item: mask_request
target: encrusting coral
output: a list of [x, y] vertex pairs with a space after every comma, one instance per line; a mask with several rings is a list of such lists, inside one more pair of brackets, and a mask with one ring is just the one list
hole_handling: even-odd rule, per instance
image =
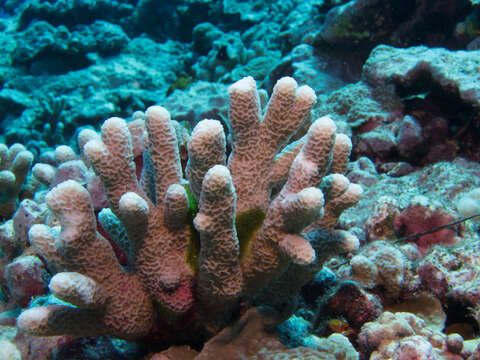
[[[108, 240], [99, 233], [90, 195], [82, 185], [71, 180], [59, 184], [46, 195], [46, 202], [60, 222], [60, 226], [34, 225], [29, 232], [30, 241], [45, 260], [63, 270], [53, 277], [49, 286], [55, 296], [73, 305], [52, 305], [25, 310], [18, 319], [18, 326], [29, 333], [42, 336], [63, 334], [84, 336], [107, 334], [126, 339], [138, 339], [171, 328], [183, 330], [171, 335], [178, 342], [207, 337], [217, 332], [254, 299], [262, 299], [261, 294], [274, 291], [279, 299], [290, 296], [315, 275], [326, 257], [318, 251], [329, 246], [335, 252], [338, 246], [324, 241], [342, 238], [333, 236], [335, 224], [342, 211], [356, 203], [361, 195], [361, 187], [349, 182], [341, 173], [345, 171], [352, 142], [344, 135], [336, 135], [334, 122], [326, 116], [316, 120], [303, 137], [287, 146], [289, 138], [307, 120], [316, 98], [312, 89], [306, 86], [297, 87], [295, 80], [286, 76], [277, 82], [267, 108], [261, 110], [255, 81], [248, 76], [229, 87], [232, 150], [227, 163], [225, 134], [219, 121], [203, 120], [194, 128], [188, 147], [188, 161], [183, 179], [177, 136], [168, 111], [160, 106], [152, 106], [146, 111], [142, 171], [138, 180], [130, 131], [125, 120], [110, 117], [103, 125], [101, 139], [87, 133], [83, 151], [103, 183], [112, 215], [118, 218], [128, 237], [132, 264], [122, 268]], [[160, 338], [167, 342], [168, 334], [161, 334]]]

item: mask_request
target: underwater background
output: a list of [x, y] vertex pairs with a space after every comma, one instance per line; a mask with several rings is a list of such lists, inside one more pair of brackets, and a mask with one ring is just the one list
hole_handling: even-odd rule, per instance
[[[480, 360], [480, 0], [169, 0], [6, 0], [0, 2], [0, 359], [146, 359], [399, 359]], [[152, 264], [151, 274], [162, 273], [160, 295], [154, 294], [148, 275], [139, 275], [142, 261], [132, 238], [145, 231], [152, 239], [172, 237], [182, 223], [182, 246], [173, 241], [145, 251], [170, 262], [169, 251], [178, 255], [168, 266]], [[148, 210], [148, 230], [126, 221], [143, 217], [124, 215], [118, 201], [125, 192], [141, 194]], [[66, 232], [104, 241], [122, 274], [106, 273], [105, 246], [61, 249]], [[150, 315], [139, 333], [120, 330], [133, 326], [128, 307], [113, 302], [116, 296], [146, 303]], [[309, 170], [294, 170], [309, 153], [325, 163], [317, 180], [290, 193], [288, 189]], [[185, 200], [183, 217], [174, 212], [179, 200], [167, 200], [171, 187], [161, 189], [162, 172], [172, 170]], [[166, 117], [165, 134], [175, 139], [167, 152], [155, 140], [154, 119]], [[217, 163], [228, 168], [223, 191], [203, 180], [221, 174], [208, 171]], [[60, 307], [78, 310], [73, 317], [52, 314], [52, 325], [40, 323]], [[296, 115], [298, 121], [277, 144], [272, 139], [283, 132], [281, 118], [292, 122]], [[316, 126], [332, 134], [314, 150]], [[122, 320], [111, 314], [118, 328], [106, 326], [111, 302]], [[272, 175], [280, 158], [289, 158], [281, 176]], [[220, 145], [196, 145], [211, 135]], [[338, 155], [334, 138], [345, 143], [344, 155]], [[255, 196], [265, 190], [266, 201], [257, 207]], [[264, 133], [261, 125], [271, 118], [274, 125]], [[215, 248], [210, 242], [219, 244], [229, 236], [233, 242]], [[300, 101], [311, 102], [301, 111], [294, 107]], [[336, 193], [336, 181], [344, 182], [346, 188]], [[293, 91], [291, 100], [284, 100], [282, 91]], [[111, 117], [126, 119], [126, 124], [115, 120], [101, 127]], [[322, 196], [322, 206], [306, 204]], [[219, 201], [218, 197], [228, 187], [229, 195]], [[82, 278], [60, 278], [68, 272]], [[275, 264], [264, 272], [263, 261]], [[80, 198], [85, 190], [86, 212]], [[115, 145], [129, 142], [130, 150]], [[191, 303], [180, 308], [191, 294]], [[312, 249], [314, 260], [304, 254]], [[348, 193], [349, 200], [337, 200]], [[39, 235], [41, 229], [52, 235]]]

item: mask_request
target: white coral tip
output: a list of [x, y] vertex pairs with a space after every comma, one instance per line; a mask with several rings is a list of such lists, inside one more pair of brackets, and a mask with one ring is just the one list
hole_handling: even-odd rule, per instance
[[169, 111], [165, 108], [161, 106], [151, 106], [146, 110], [145, 115], [148, 121], [149, 120], [154, 120], [152, 119], [159, 120], [170, 121], [170, 115]]
[[251, 91], [256, 89], [256, 84], [254, 79], [250, 76], [241, 79], [236, 82], [229, 87], [229, 94], [236, 93], [246, 93], [251, 92]]

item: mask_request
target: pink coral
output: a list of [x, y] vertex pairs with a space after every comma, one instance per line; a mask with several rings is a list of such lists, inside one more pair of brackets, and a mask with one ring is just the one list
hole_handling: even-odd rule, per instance
[[[427, 231], [447, 224], [456, 220], [453, 216], [444, 210], [425, 203], [422, 197], [422, 201], [414, 201], [406, 208], [394, 217], [394, 227], [396, 232], [401, 236], [407, 236]], [[412, 240], [418, 247], [418, 248], [423, 255], [433, 246], [438, 245], [453, 245], [456, 241], [456, 232], [454, 228], [448, 227], [431, 233], [412, 238]]]
[[[359, 200], [362, 190], [340, 173], [345, 171], [352, 142], [344, 135], [336, 135], [335, 123], [328, 117], [317, 119], [302, 138], [287, 146], [290, 136], [305, 121], [316, 99], [313, 90], [306, 86], [298, 87], [293, 78], [282, 78], [277, 83], [265, 113], [261, 111], [255, 81], [249, 76], [230, 86], [230, 121], [232, 129], [232, 151], [227, 163], [225, 134], [219, 121], [203, 120], [195, 127], [188, 145], [189, 156], [184, 178], [179, 149], [179, 139], [168, 111], [160, 106], [152, 106], [145, 113], [144, 144], [139, 143], [138, 134], [133, 138], [125, 120], [110, 117], [103, 125], [101, 138], [83, 133], [85, 162], [91, 164], [103, 183], [111, 214], [129, 242], [132, 268], [122, 268], [109, 243], [98, 231], [90, 194], [81, 184], [70, 179], [54, 187], [46, 197], [47, 204], [60, 222], [61, 228], [35, 224], [29, 231], [30, 240], [43, 257], [61, 271], [52, 278], [49, 286], [54, 295], [76, 306], [53, 305], [26, 310], [18, 319], [19, 327], [35, 335], [89, 335], [108, 334], [127, 339], [158, 335], [164, 342], [197, 340], [210, 336], [229, 323], [237, 308], [250, 305], [240, 300], [257, 298], [268, 289], [276, 296], [263, 297], [279, 305], [293, 294], [321, 268], [326, 252], [323, 240], [331, 234], [341, 213]], [[135, 148], [143, 149], [142, 174], [138, 178]], [[274, 196], [271, 190], [276, 183], [285, 184]], [[308, 242], [308, 234], [321, 231], [322, 235]], [[330, 242], [329, 251], [334, 252], [338, 248]]]

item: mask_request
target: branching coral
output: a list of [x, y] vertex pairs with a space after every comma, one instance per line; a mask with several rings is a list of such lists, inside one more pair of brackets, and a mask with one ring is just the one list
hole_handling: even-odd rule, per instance
[[25, 181], [33, 161], [33, 154], [25, 149], [23, 145], [19, 144], [15, 144], [9, 147], [3, 144], [0, 144], [0, 218], [7, 218], [13, 214], [17, 207], [18, 203], [18, 196]]
[[[317, 251], [332, 245], [320, 243], [330, 235], [341, 212], [359, 200], [361, 189], [336, 172], [345, 171], [351, 147], [349, 139], [343, 135], [336, 135], [334, 122], [327, 117], [316, 120], [303, 138], [287, 146], [289, 138], [306, 119], [316, 99], [313, 90], [305, 86], [299, 87], [291, 77], [278, 80], [264, 115], [260, 106], [255, 81], [249, 76], [230, 86], [230, 121], [232, 137], [232, 150], [227, 163], [225, 134], [219, 121], [203, 120], [194, 128], [188, 147], [189, 158], [183, 179], [176, 133], [167, 110], [156, 105], [146, 111], [142, 175], [137, 179], [131, 135], [124, 120], [112, 117], [103, 124], [101, 139], [88, 140], [83, 150], [104, 185], [112, 215], [117, 217], [129, 239], [131, 267], [121, 268], [107, 239], [99, 234], [89, 193], [75, 181], [66, 181], [53, 188], [47, 196], [47, 204], [60, 221], [61, 228], [35, 224], [29, 232], [30, 240], [46, 260], [64, 270], [51, 278], [50, 289], [56, 296], [75, 306], [53, 305], [26, 310], [18, 319], [18, 326], [34, 335], [89, 335], [108, 334], [127, 339], [141, 338], [166, 325], [177, 329], [182, 328], [183, 339], [190, 339], [216, 332], [230, 321], [232, 313], [245, 301], [287, 284], [284, 288], [296, 291], [317, 272], [325, 257]], [[293, 294], [277, 292], [279, 298]], [[274, 184], [278, 190], [272, 193]]]

